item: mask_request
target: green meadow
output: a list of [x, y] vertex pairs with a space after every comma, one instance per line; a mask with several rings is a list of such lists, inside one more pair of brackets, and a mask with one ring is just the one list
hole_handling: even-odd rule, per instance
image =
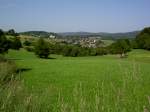
[[[23, 71], [20, 73], [21, 79], [25, 89], [30, 93], [36, 106], [39, 104], [43, 111], [50, 111], [59, 112], [57, 111], [66, 112], [141, 112], [146, 110], [150, 110], [150, 52], [142, 50], [134, 50], [128, 54], [128, 58], [119, 59], [119, 56], [113, 55], [100, 56], [80, 57], [65, 57], [58, 55], [50, 55], [49, 59], [40, 59], [36, 57], [33, 53], [25, 51], [24, 49], [19, 50], [21, 51], [10, 50], [7, 56], [10, 59], [15, 60], [16, 64]], [[37, 111], [36, 110], [31, 111]]]

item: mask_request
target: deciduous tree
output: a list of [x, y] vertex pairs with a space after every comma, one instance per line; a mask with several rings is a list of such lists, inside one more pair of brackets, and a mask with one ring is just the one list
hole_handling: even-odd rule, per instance
[[48, 57], [50, 53], [49, 45], [48, 42], [47, 42], [42, 38], [40, 38], [37, 42], [35, 48], [35, 54], [41, 58], [48, 58]]

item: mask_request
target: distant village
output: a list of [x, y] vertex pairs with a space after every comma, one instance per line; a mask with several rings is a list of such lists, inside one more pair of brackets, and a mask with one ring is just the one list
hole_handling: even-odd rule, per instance
[[52, 39], [58, 42], [70, 44], [76, 45], [80, 45], [82, 47], [96, 48], [97, 47], [103, 47], [104, 45], [103, 41], [101, 41], [101, 37], [100, 36], [94, 37], [92, 37], [88, 36], [90, 37], [85, 36], [84, 38], [84, 36], [81, 38], [74, 38], [70, 37], [66, 38], [58, 38], [54, 35], [50, 35], [49, 38], [50, 39]]

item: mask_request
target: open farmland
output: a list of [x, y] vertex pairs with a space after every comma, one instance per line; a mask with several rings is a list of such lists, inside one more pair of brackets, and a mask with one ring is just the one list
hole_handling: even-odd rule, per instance
[[129, 53], [129, 57], [124, 59], [119, 59], [116, 55], [112, 55], [91, 57], [65, 57], [58, 55], [50, 55], [50, 59], [41, 59], [37, 58], [34, 54], [26, 51], [22, 49], [21, 51], [17, 51], [11, 50], [7, 56], [10, 59], [14, 59], [20, 68], [24, 69], [24, 72], [21, 73], [21, 77], [26, 88], [28, 92], [32, 94], [34, 99], [38, 102], [43, 103], [42, 110], [43, 111], [49, 108], [52, 111], [60, 110], [69, 111], [87, 111], [92, 112], [100, 110], [106, 112], [122, 112], [120, 111], [129, 112], [139, 112], [143, 111], [143, 107], [149, 110], [150, 84], [150, 68], [149, 70], [150, 62], [150, 52], [142, 50], [134, 50]]

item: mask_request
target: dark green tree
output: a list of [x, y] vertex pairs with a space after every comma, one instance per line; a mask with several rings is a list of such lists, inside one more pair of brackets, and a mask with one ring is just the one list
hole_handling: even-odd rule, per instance
[[70, 56], [75, 57], [77, 57], [79, 53], [79, 48], [77, 46], [73, 46], [75, 47], [72, 47], [70, 54]]
[[111, 49], [113, 54], [120, 54], [120, 57], [125, 57], [127, 52], [131, 51], [130, 41], [127, 39], [120, 39], [118, 40], [114, 43], [111, 45], [110, 49]]
[[145, 28], [137, 35], [135, 40], [136, 40], [138, 47], [138, 48], [150, 50], [150, 27], [146, 27], [148, 28]]
[[9, 42], [5, 36], [4, 32], [0, 29], [0, 53], [5, 54], [3, 53], [7, 53], [9, 48], [10, 48], [10, 46]]
[[62, 51], [63, 56], [70, 56], [71, 50], [72, 52], [72, 47], [67, 45], [66, 44], [63, 48], [63, 53]]
[[63, 49], [64, 45], [61, 45], [57, 43], [53, 46], [54, 50], [55, 53], [60, 55], [61, 54], [62, 54]]
[[33, 43], [28, 40], [25, 40], [23, 43], [24, 46], [29, 46]]
[[90, 49], [85, 47], [81, 47], [79, 48], [79, 52], [78, 56], [89, 56], [90, 54]]
[[35, 53], [38, 57], [43, 58], [48, 58], [48, 57], [50, 53], [49, 45], [48, 42], [47, 42], [42, 38], [40, 38], [37, 42], [35, 46]]
[[22, 44], [20, 40], [20, 37], [15, 37], [12, 42], [12, 48], [11, 46], [12, 49], [19, 50], [22, 46]]
[[106, 55], [108, 53], [107, 48], [103, 47], [98, 47], [100, 48], [96, 48], [96, 55]]
[[138, 49], [138, 45], [135, 39], [134, 39], [132, 40], [131, 41], [131, 47], [134, 49]]
[[92, 56], [96, 56], [97, 55], [96, 50], [95, 48], [90, 48], [89, 51], [89, 55]]
[[7, 35], [18, 36], [18, 35], [15, 31], [14, 29], [10, 29], [9, 31], [8, 29]]

